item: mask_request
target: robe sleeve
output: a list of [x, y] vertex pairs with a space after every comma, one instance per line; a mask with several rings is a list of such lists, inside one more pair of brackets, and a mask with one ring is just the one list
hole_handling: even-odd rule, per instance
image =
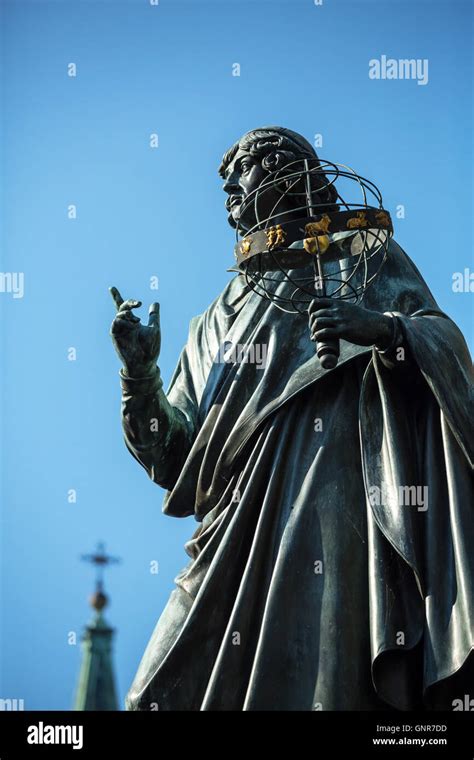
[[132, 455], [145, 469], [152, 480], [169, 491], [173, 488], [186, 460], [198, 430], [198, 408], [204, 379], [201, 365], [196, 360], [195, 339], [200, 327], [200, 317], [196, 317], [191, 321], [188, 341], [182, 352], [167, 392], [163, 392], [163, 384], [159, 369], [150, 377], [137, 379], [126, 376], [122, 370], [120, 374], [122, 393], [122, 422], [125, 444]]

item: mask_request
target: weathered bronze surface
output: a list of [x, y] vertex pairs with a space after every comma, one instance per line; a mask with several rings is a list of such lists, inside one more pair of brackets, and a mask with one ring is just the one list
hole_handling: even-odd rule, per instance
[[[155, 628], [126, 701], [130, 710], [337, 710], [447, 708], [473, 690], [474, 611], [472, 373], [469, 351], [457, 326], [438, 307], [422, 276], [394, 240], [380, 274], [359, 305], [315, 298], [307, 315], [285, 314], [250, 290], [241, 274], [234, 277], [206, 312], [192, 320], [188, 339], [166, 395], [157, 366], [161, 339], [158, 305], [152, 305], [149, 326], [142, 325], [132, 312], [141, 302], [122, 299], [116, 288], [111, 290], [118, 309], [110, 331], [122, 364], [123, 424], [126, 446], [155, 482], [167, 489], [163, 512], [178, 517], [194, 515], [199, 524], [186, 549], [191, 560], [176, 578], [176, 586]], [[279, 163], [315, 153], [308, 142], [288, 130], [272, 127], [248, 133], [227, 153], [221, 166], [230, 224], [243, 223], [238, 214], [243, 201]], [[339, 365], [330, 371], [320, 367], [311, 339], [341, 339]], [[225, 360], [225, 349], [243, 345], [243, 358]], [[255, 361], [255, 347], [265, 347], [263, 363]], [[256, 223], [248, 210], [247, 228]], [[328, 214], [335, 198], [327, 196]]]

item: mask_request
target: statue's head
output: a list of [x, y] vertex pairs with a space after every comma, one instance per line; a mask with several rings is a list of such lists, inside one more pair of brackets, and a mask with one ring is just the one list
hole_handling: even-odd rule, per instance
[[[272, 223], [287, 222], [298, 216], [296, 212], [292, 215], [292, 210], [304, 205], [305, 199], [303, 183], [298, 187], [292, 186], [292, 193], [286, 193], [289, 184], [284, 178], [284, 172], [278, 174], [282, 179], [257, 194], [257, 189], [264, 185], [270, 174], [282, 170], [290, 163], [289, 171], [293, 172], [303, 168], [303, 159], [311, 159], [313, 167], [319, 158], [310, 143], [302, 136], [288, 129], [275, 126], [271, 126], [249, 131], [225, 153], [218, 171], [225, 181], [222, 189], [229, 195], [225, 204], [229, 213], [228, 220], [232, 227], [238, 227], [240, 232], [246, 232], [257, 224], [256, 210], [263, 227], [266, 219], [272, 214]], [[311, 174], [311, 186], [313, 202], [323, 204], [317, 212], [334, 209], [337, 198], [337, 193], [333, 185], [326, 187], [327, 181], [322, 172]], [[257, 195], [257, 210], [254, 201]]]

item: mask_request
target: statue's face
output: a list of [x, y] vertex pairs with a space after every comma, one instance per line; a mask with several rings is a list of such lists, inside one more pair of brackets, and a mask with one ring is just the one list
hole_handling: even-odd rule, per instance
[[[238, 226], [241, 231], [246, 232], [254, 226], [257, 221], [253, 202], [249, 202], [249, 206], [243, 209], [242, 207], [245, 200], [253, 201], [255, 197], [255, 192], [268, 176], [268, 172], [262, 168], [261, 159], [252, 157], [248, 152], [239, 149], [226, 171], [226, 177], [223, 188], [228, 195], [225, 206], [229, 212], [228, 221], [234, 227]], [[287, 208], [286, 199], [282, 202], [282, 196], [278, 190], [272, 188], [258, 194], [258, 219], [263, 222], [270, 214], [280, 214]], [[285, 215], [281, 220], [288, 221], [290, 215]], [[279, 222], [275, 218], [274, 223]]]

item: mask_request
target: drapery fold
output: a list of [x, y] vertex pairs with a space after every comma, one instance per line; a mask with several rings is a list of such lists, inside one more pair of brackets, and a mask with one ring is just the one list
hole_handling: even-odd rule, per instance
[[[191, 560], [176, 579], [176, 587], [155, 629], [127, 699], [128, 709], [190, 709], [194, 710], [323, 709], [409, 709], [421, 705], [450, 707], [471, 665], [466, 662], [473, 647], [473, 547], [471, 366], [467, 349], [458, 328], [439, 309], [414, 265], [394, 242], [376, 284], [365, 293], [363, 306], [394, 313], [403, 331], [405, 358], [387, 363], [378, 351], [341, 341], [341, 361], [333, 371], [322, 370], [310, 343], [305, 316], [283, 314], [248, 290], [242, 277], [235, 277], [202, 317], [195, 318], [167, 396], [194, 426], [193, 443], [183, 469], [165, 498], [164, 512], [177, 516], [194, 515], [200, 524], [186, 548]], [[266, 363], [214, 361], [224, 345], [251, 346], [266, 345]], [[371, 492], [395, 492], [411, 486], [426, 490], [429, 505], [374, 502]]]

